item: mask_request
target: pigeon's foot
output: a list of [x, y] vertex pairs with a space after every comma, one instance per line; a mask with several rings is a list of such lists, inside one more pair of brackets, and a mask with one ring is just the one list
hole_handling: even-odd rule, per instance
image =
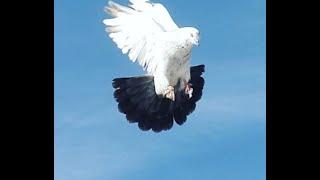
[[174, 87], [172, 86], [168, 86], [164, 93], [164, 97], [165, 97], [172, 100], [173, 101], [175, 101]]
[[193, 97], [192, 96], [193, 91], [192, 84], [188, 83], [186, 83], [185, 88], [185, 93], [189, 95], [189, 98]]

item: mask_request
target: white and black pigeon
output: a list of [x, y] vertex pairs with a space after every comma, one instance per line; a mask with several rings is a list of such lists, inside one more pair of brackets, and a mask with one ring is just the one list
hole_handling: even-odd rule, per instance
[[108, 6], [104, 10], [113, 17], [112, 18], [103, 20], [110, 38], [116, 43], [117, 47], [121, 49], [123, 54], [128, 54], [130, 60], [139, 63], [148, 74], [137, 77], [117, 78], [113, 80], [113, 86], [115, 89], [114, 96], [118, 104], [119, 111], [125, 114], [128, 121], [132, 123], [138, 123], [140, 130], [148, 130], [152, 129], [155, 132], [171, 129], [174, 121], [180, 125], [186, 121], [187, 117], [195, 108], [197, 100], [201, 99], [204, 80], [201, 76], [204, 71], [204, 65], [190, 67], [190, 60], [192, 47], [199, 44], [199, 32], [196, 28], [190, 27], [179, 28], [172, 19], [164, 6], [159, 3], [153, 3], [147, 0], [129, 0], [130, 4], [126, 7], [109, 0]]

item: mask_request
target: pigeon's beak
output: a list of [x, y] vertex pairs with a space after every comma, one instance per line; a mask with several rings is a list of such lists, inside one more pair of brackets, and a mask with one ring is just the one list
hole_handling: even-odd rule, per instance
[[195, 45], [198, 46], [199, 46], [200, 37], [198, 32], [197, 34], [197, 38], [195, 42]]
[[194, 44], [197, 46], [199, 46], [199, 38], [195, 40]]
[[199, 40], [196, 40], [195, 43], [196, 46], [199, 46]]

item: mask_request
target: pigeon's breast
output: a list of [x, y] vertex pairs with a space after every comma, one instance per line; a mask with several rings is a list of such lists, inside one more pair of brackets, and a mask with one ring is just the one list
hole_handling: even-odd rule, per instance
[[170, 85], [175, 85], [177, 84], [179, 79], [189, 81], [190, 77], [190, 68], [189, 61], [191, 53], [191, 48], [187, 47], [180, 47], [173, 49], [176, 51], [170, 54], [172, 55], [169, 57], [168, 58], [168, 62], [165, 70], [165, 74], [168, 80]]

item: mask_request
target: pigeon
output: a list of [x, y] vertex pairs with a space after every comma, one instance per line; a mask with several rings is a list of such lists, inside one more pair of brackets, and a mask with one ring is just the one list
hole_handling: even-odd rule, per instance
[[121, 5], [110, 0], [104, 10], [113, 18], [102, 20], [106, 27], [105, 29], [111, 39], [123, 53], [128, 55], [129, 59], [133, 62], [137, 62], [147, 74], [141, 76], [133, 77], [115, 78], [112, 83], [114, 90], [114, 97], [118, 104], [118, 108], [120, 112], [125, 114], [129, 123], [138, 123], [138, 127], [144, 131], [151, 130], [155, 132], [171, 129], [175, 121], [180, 126], [186, 121], [188, 115], [193, 112], [196, 106], [196, 102], [201, 99], [204, 82], [202, 75], [205, 67], [204, 65], [191, 66], [190, 61], [192, 48], [199, 45], [200, 34], [199, 30], [193, 27], [183, 27], [179, 28], [173, 20], [165, 7], [159, 3], [154, 3], [147, 0], [129, 0], [128, 6]]

